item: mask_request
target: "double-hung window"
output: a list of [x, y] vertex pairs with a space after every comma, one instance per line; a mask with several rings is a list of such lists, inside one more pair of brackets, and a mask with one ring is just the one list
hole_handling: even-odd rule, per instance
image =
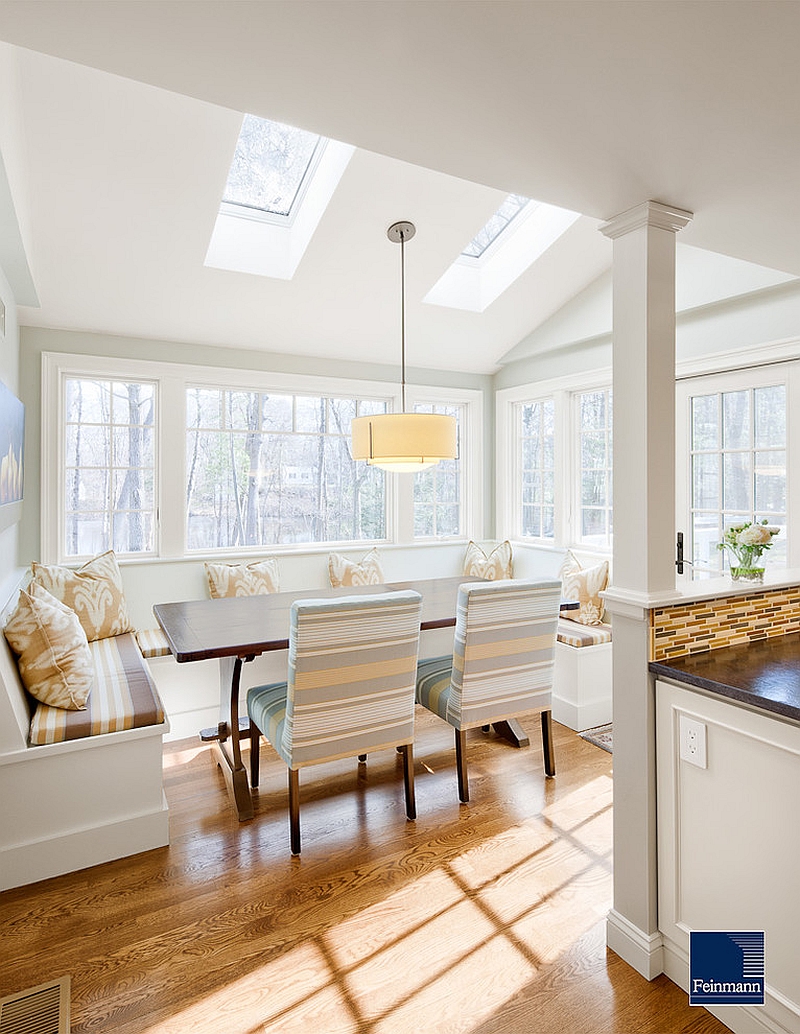
[[599, 389], [578, 393], [575, 397], [577, 416], [577, 443], [578, 521], [574, 533], [576, 541], [586, 546], [610, 549], [612, 544], [613, 516], [612, 481], [613, 453], [612, 426], [612, 395], [610, 389]]
[[156, 506], [156, 459], [155, 414], [157, 398], [156, 384], [148, 381], [77, 377], [64, 378], [64, 463], [62, 551], [65, 558], [89, 555], [112, 549], [120, 553], [142, 554], [155, 552]]
[[524, 537], [553, 541], [555, 533], [555, 401], [552, 397], [535, 401], [517, 403], [515, 407], [515, 424], [518, 439], [519, 478], [518, 482], [520, 523], [520, 534]]

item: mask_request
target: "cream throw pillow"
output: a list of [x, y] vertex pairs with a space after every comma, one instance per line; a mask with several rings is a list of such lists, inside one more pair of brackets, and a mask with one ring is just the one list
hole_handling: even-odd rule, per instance
[[221, 598], [245, 596], [262, 595], [280, 591], [277, 557], [270, 557], [260, 561], [239, 564], [205, 563], [206, 574], [211, 598]]
[[21, 679], [28, 692], [39, 701], [54, 707], [72, 710], [84, 709], [94, 681], [94, 667], [86, 635], [75, 612], [55, 598], [39, 585], [32, 584], [27, 592], [21, 590], [17, 606], [4, 629], [6, 638], [16, 655]]
[[134, 631], [129, 617], [123, 590], [121, 575], [114, 552], [110, 550], [91, 560], [76, 570], [58, 566], [47, 566], [34, 562], [32, 566], [33, 581], [76, 612], [89, 642]]
[[496, 580], [513, 578], [513, 571], [512, 548], [510, 542], [506, 540], [495, 548], [489, 555], [477, 544], [473, 541], [469, 542], [465, 554], [462, 572], [464, 576]]
[[562, 611], [562, 616], [585, 625], [598, 625], [603, 623], [604, 603], [600, 593], [608, 587], [609, 562], [604, 561], [597, 565], [589, 568], [583, 568], [573, 554], [569, 550], [561, 569], [562, 595], [565, 600], [579, 600], [579, 610]]
[[385, 579], [378, 555], [377, 549], [373, 548], [358, 562], [351, 561], [339, 553], [330, 553], [328, 561], [330, 583], [332, 587], [369, 585], [374, 584], [383, 584]]

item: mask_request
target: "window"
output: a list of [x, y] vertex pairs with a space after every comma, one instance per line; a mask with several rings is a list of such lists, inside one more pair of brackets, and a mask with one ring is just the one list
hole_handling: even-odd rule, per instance
[[198, 550], [292, 543], [383, 539], [386, 535], [386, 503], [385, 476], [382, 470], [352, 461], [349, 448], [350, 422], [354, 416], [387, 411], [385, 401], [192, 387], [186, 391], [187, 427], [187, 550]]
[[515, 405], [518, 442], [519, 443], [521, 532], [522, 536], [553, 540], [555, 533], [555, 462], [554, 457], [555, 435], [555, 401], [551, 398]]
[[529, 203], [530, 199], [518, 194], [510, 194], [485, 225], [463, 250], [462, 255], [478, 259], [504, 231], [518, 213]]
[[483, 536], [482, 389], [412, 386], [407, 396], [410, 409], [454, 415], [458, 423], [459, 459], [417, 475], [389, 476], [379, 469], [350, 459], [350, 425], [354, 416], [395, 411], [400, 404], [398, 385], [391, 383], [120, 358], [42, 353], [42, 437], [41, 558], [44, 563], [59, 563], [112, 548], [124, 556], [148, 554], [177, 559], [203, 554], [262, 555], [265, 547], [278, 552], [303, 552], [315, 544], [372, 542], [409, 543], [419, 539]]
[[244, 118], [228, 177], [223, 202], [282, 217], [289, 217], [312, 170], [315, 159], [327, 142], [319, 136], [294, 127], [247, 114]]
[[612, 542], [612, 399], [610, 389], [583, 392], [576, 395], [578, 426], [579, 526], [577, 530], [577, 540], [583, 544], [610, 549]]
[[689, 526], [691, 530], [691, 555], [697, 576], [719, 573], [728, 565], [728, 558], [717, 548], [726, 528], [735, 523], [766, 520], [784, 529], [763, 559], [772, 566], [785, 564], [787, 551], [786, 519], [787, 503], [787, 391], [785, 383], [773, 383], [755, 387], [741, 387], [707, 393], [691, 393], [689, 397], [689, 467], [690, 471]]
[[[460, 463], [458, 459], [444, 461], [414, 475], [414, 538], [438, 538], [455, 537], [462, 534], [461, 505], [461, 480]], [[413, 412], [440, 414], [454, 417], [457, 422], [457, 434], [460, 442], [464, 413], [464, 406], [430, 403], [416, 403]]]
[[155, 550], [155, 462], [156, 448], [154, 426], [156, 388], [153, 383], [74, 377], [64, 381], [65, 447], [64, 529], [63, 554], [69, 557], [92, 555], [112, 548], [119, 553], [147, 553]]

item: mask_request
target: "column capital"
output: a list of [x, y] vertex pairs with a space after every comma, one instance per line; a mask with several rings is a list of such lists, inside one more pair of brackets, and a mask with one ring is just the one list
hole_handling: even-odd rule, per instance
[[665, 205], [654, 201], [647, 201], [618, 215], [599, 226], [599, 231], [609, 238], [614, 239], [641, 227], [648, 226], [671, 231], [675, 234], [692, 220], [694, 213], [671, 206]]

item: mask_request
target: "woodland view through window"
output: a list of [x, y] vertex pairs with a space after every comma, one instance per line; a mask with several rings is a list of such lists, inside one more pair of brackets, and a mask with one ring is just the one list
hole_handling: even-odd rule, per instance
[[376, 468], [350, 459], [350, 422], [355, 416], [386, 412], [386, 402], [196, 387], [187, 389], [186, 493], [187, 505], [187, 549], [196, 550], [290, 543], [380, 539], [386, 535], [385, 474]]
[[154, 548], [155, 506], [155, 451], [154, 422], [156, 387], [154, 383], [78, 378], [68, 378], [65, 383], [65, 535], [64, 550], [66, 557], [93, 554], [112, 548], [121, 553], [151, 552]]

